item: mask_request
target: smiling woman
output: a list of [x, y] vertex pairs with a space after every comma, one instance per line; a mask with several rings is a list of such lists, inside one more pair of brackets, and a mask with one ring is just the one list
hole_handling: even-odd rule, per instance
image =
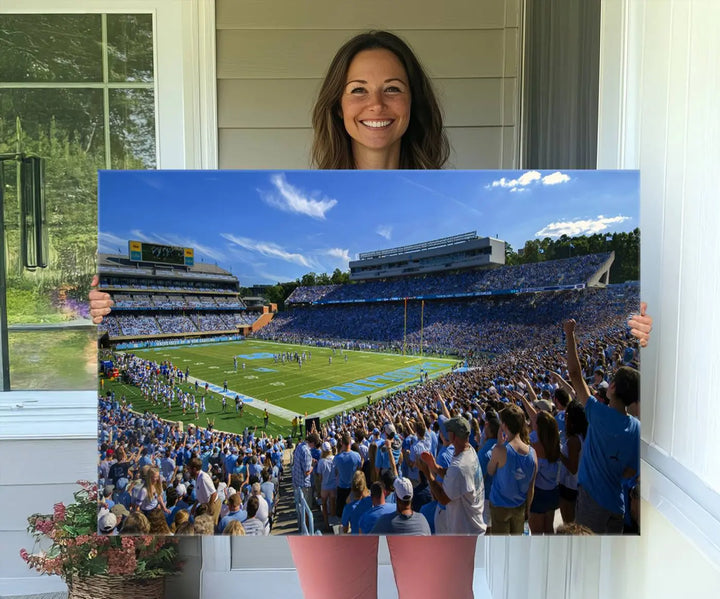
[[436, 169], [444, 167], [449, 155], [449, 145], [443, 129], [442, 116], [432, 85], [422, 66], [406, 43], [394, 34], [382, 31], [371, 31], [354, 37], [342, 46], [328, 68], [313, 111], [312, 122], [314, 133], [312, 156], [313, 164], [321, 169], [366, 169], [371, 168]]
[[358, 53], [352, 61], [346, 76], [348, 80], [341, 99], [341, 113], [346, 131], [352, 140], [352, 151], [357, 168], [388, 168], [386, 162], [398, 164], [402, 139], [409, 125], [411, 96], [406, 72], [398, 58], [390, 50], [374, 49]]

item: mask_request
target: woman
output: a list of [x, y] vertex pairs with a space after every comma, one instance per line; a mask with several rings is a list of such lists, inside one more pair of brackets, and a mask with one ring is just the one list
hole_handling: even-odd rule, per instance
[[357, 35], [342, 46], [331, 63], [321, 88], [312, 116], [314, 135], [312, 150], [312, 163], [321, 169], [437, 169], [443, 167], [449, 156], [449, 145], [443, 129], [441, 113], [430, 81], [419, 62], [405, 42], [389, 32], [377, 31]]
[[321, 508], [325, 530], [329, 530], [330, 526], [329, 518], [331, 514], [335, 514], [336, 506], [337, 484], [337, 477], [333, 465], [333, 458], [332, 449], [330, 443], [326, 441], [322, 444], [321, 451], [321, 458], [318, 463], [317, 470], [321, 480]]
[[[356, 36], [342, 46], [331, 63], [321, 88], [312, 117], [314, 136], [312, 151], [312, 164], [321, 169], [437, 169], [444, 167], [449, 155], [449, 146], [442, 125], [442, 117], [430, 80], [408, 46], [399, 37], [387, 32], [371, 32]], [[451, 596], [458, 599], [471, 598], [476, 537], [389, 537], [388, 541], [400, 598], [430, 596]], [[376, 598], [377, 576], [377, 537], [295, 537], [289, 539], [304, 595], [310, 599], [353, 590], [357, 597]], [[93, 289], [90, 294], [91, 317], [97, 325], [110, 310], [113, 303], [109, 295]], [[434, 571], [453, 571], [453, 577], [417, 576], [416, 555], [432, 554]], [[634, 333], [644, 347], [653, 321], [645, 316], [643, 303], [640, 316], [630, 322]], [[330, 559], [336, 565], [329, 570], [324, 566]], [[93, 288], [98, 284], [98, 276], [93, 279]]]
[[532, 534], [554, 534], [554, 520], [555, 512], [559, 506], [559, 490], [558, 479], [561, 453], [559, 429], [556, 419], [546, 411], [541, 411], [536, 414], [535, 429], [539, 440], [531, 445], [537, 454], [538, 468], [528, 522]]
[[562, 518], [564, 523], [575, 522], [575, 506], [578, 494], [578, 486], [577, 476], [582, 448], [587, 431], [588, 424], [584, 408], [580, 402], [573, 400], [568, 405], [565, 411], [565, 433], [566, 439], [561, 448], [561, 464], [559, 478], [560, 508]]
[[[342, 46], [331, 63], [321, 88], [312, 118], [315, 136], [312, 151], [313, 164], [322, 169], [438, 169], [443, 167], [449, 157], [449, 146], [443, 130], [441, 113], [430, 81], [419, 62], [405, 42], [389, 32], [370, 32], [356, 36]], [[451, 596], [460, 599], [472, 597], [476, 536], [460, 537], [387, 537], [400, 597]], [[352, 589], [356, 597], [377, 597], [377, 537], [296, 537], [288, 538], [304, 594], [307, 598], [322, 597]], [[453, 571], [453, 577], [417, 576], [416, 555], [432, 554], [436, 571]], [[327, 571], [325, 556], [339, 566]]]
[[354, 535], [359, 535], [359, 521], [361, 516], [373, 506], [364, 472], [359, 470], [354, 473], [351, 488], [351, 492], [343, 509], [342, 516], [343, 534], [350, 532]]
[[535, 450], [530, 446], [524, 414], [518, 406], [512, 404], [500, 411], [501, 432], [506, 442], [498, 442], [492, 452], [486, 473], [494, 477], [490, 497], [490, 505], [493, 534], [523, 534], [525, 517], [533, 499], [534, 487], [538, 464]]
[[240, 522], [236, 520], [231, 520], [225, 527], [222, 532], [223, 535], [238, 536], [245, 536], [245, 530]]
[[189, 512], [185, 510], [180, 510], [175, 513], [172, 524], [170, 528], [171, 533], [175, 534], [178, 529], [184, 524], [188, 522], [190, 517]]
[[163, 492], [159, 469], [154, 466], [149, 466], [144, 474], [143, 481], [143, 485], [138, 494], [138, 505], [141, 511], [150, 519], [150, 514], [159, 508], [167, 515], [171, 512], [166, 506], [163, 499]]
[[140, 512], [135, 511], [130, 513], [125, 520], [120, 534], [134, 534], [146, 535], [150, 534], [151, 526], [146, 516]]

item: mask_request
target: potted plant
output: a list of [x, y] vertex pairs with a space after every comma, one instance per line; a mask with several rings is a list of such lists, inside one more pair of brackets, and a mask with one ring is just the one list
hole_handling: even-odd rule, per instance
[[43, 574], [62, 576], [68, 585], [70, 599], [81, 599], [111, 596], [115, 599], [131, 598], [158, 599], [163, 598], [165, 577], [182, 569], [176, 541], [173, 537], [142, 535], [109, 536], [97, 534], [98, 494], [97, 482], [79, 481], [80, 489], [74, 493], [75, 502], [66, 505], [59, 503], [54, 505], [53, 514], [33, 514], [28, 517], [28, 532], [36, 539], [32, 554], [23, 548], [19, 553], [28, 566]]

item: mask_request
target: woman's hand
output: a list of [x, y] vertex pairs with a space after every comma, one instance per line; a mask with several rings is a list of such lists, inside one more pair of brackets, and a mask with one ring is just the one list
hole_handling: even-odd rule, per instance
[[99, 278], [97, 274], [93, 278], [91, 285], [92, 288], [89, 294], [90, 310], [93, 324], [98, 324], [102, 322], [104, 316], [109, 314], [114, 303], [109, 294], [104, 292], [98, 291], [97, 287], [99, 283]]

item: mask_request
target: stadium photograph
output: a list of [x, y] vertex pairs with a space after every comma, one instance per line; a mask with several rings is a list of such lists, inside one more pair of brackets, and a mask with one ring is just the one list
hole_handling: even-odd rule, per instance
[[591, 497], [591, 517], [599, 510], [622, 515], [614, 532], [638, 533], [638, 517], [633, 504], [634, 478], [627, 475], [639, 449], [639, 437], [616, 448], [617, 464], [603, 465], [603, 456], [582, 457], [596, 408], [623, 404], [630, 428], [636, 427], [638, 344], [627, 323], [639, 309], [639, 174], [634, 171], [121, 171], [99, 172], [98, 289], [112, 296], [112, 310], [99, 327], [99, 478], [106, 509], [99, 519], [100, 532], [200, 534], [512, 534], [583, 534], [593, 530], [593, 518], [585, 519], [577, 486], [594, 489], [593, 480], [610, 469], [618, 484]]

